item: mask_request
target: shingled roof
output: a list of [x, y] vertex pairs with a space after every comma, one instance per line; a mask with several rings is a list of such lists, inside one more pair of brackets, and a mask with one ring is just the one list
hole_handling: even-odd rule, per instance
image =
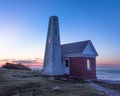
[[87, 40], [85, 41], [84, 41], [72, 43], [65, 44], [61, 45], [62, 49], [62, 54], [69, 54], [78, 53], [82, 53], [86, 47], [88, 43], [90, 43], [93, 49], [96, 53], [96, 57], [98, 55], [91, 41], [92, 40]]

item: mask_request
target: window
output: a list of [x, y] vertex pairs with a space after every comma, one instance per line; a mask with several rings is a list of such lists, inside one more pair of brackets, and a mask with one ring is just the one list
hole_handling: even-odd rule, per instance
[[49, 37], [48, 39], [48, 43], [51, 43], [51, 39]]
[[65, 67], [69, 67], [69, 60], [65, 60]]
[[90, 59], [87, 59], [87, 70], [91, 70], [91, 63]]
[[55, 28], [55, 34], [57, 37], [57, 28]]

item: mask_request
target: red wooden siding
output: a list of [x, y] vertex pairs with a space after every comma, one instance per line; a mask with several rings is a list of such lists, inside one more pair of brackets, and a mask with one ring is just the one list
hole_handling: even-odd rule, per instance
[[[85, 79], [95, 79], [96, 77], [96, 64], [95, 60], [96, 62], [95, 58], [83, 57], [74, 57], [70, 58], [70, 77], [74, 78]], [[91, 70], [87, 70], [87, 59], [89, 59], [91, 63]]]

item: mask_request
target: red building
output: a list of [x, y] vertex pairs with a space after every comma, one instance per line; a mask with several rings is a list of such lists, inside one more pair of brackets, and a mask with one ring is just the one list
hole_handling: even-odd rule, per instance
[[62, 45], [62, 56], [63, 66], [64, 74], [70, 75], [68, 76], [72, 78], [85, 79], [95, 79], [96, 77], [96, 56], [98, 56], [98, 55], [91, 41], [90, 40], [79, 42], [67, 44]]

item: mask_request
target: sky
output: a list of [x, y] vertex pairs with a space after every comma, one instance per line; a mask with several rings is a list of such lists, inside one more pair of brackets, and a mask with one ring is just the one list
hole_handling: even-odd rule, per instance
[[120, 1], [118, 0], [0, 0], [0, 64], [4, 64], [3, 63], [12, 61], [13, 62], [21, 62], [26, 64], [41, 65], [43, 62], [46, 39], [46, 38], [48, 27], [49, 16], [55, 15], [59, 17], [60, 35], [61, 40], [61, 44], [63, 44], [67, 43], [87, 40], [91, 40], [95, 47], [99, 55], [97, 58], [97, 65], [107, 65], [120, 66], [120, 11]]

